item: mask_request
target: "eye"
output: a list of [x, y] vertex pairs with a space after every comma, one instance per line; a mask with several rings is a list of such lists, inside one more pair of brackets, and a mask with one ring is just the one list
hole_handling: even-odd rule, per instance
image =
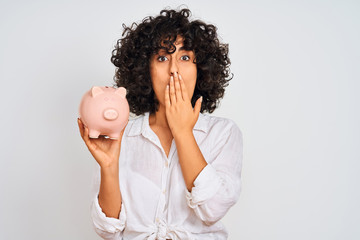
[[156, 59], [161, 62], [166, 61], [162, 59], [167, 58], [164, 56], [160, 56]]
[[187, 55], [185, 55], [180, 58], [184, 58], [182, 57], [188, 58], [185, 60], [190, 60], [190, 57]]

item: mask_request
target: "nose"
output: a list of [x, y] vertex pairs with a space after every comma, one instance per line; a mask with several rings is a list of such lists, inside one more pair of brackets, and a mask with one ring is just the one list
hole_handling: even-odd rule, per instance
[[170, 61], [170, 76], [173, 75], [174, 75], [174, 73], [179, 71], [177, 62], [175, 58], [176, 57], [172, 57]]
[[109, 121], [116, 120], [118, 117], [118, 112], [114, 109], [113, 109], [109, 108], [111, 109], [106, 109], [103, 113], [103, 115], [106, 120], [111, 120]]

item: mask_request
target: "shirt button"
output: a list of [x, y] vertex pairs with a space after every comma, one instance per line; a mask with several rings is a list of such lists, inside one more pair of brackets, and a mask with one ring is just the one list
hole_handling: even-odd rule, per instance
[[159, 222], [159, 218], [156, 218], [156, 222]]
[[167, 161], [165, 161], [165, 166], [168, 167], [168, 165], [169, 165]]
[[164, 194], [165, 194], [166, 190], [165, 189], [161, 192]]

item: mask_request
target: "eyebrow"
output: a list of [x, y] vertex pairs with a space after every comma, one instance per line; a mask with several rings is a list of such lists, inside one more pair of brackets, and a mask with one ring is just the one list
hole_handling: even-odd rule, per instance
[[[184, 46], [183, 46], [179, 48], [179, 51], [192, 51], [190, 50], [186, 50]], [[162, 53], [167, 51], [164, 49], [161, 49], [157, 52], [159, 53], [157, 54]]]

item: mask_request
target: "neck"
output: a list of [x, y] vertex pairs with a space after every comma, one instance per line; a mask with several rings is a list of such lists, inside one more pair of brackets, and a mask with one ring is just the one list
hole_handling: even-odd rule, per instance
[[160, 104], [159, 107], [158, 111], [149, 115], [149, 125], [151, 126], [155, 126], [167, 129], [169, 130], [170, 129], [168, 124], [166, 116], [165, 108], [164, 106]]

